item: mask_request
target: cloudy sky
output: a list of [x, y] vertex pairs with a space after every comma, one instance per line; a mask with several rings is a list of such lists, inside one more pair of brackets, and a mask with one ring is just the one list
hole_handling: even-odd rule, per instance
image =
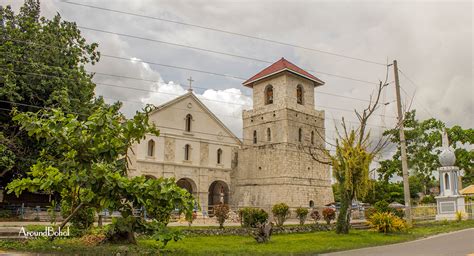
[[[407, 106], [414, 96], [412, 107], [416, 109], [420, 118], [436, 117], [450, 125], [459, 124], [465, 127], [474, 127], [473, 44], [473, 5], [471, 1], [220, 1], [169, 1], [141, 0], [127, 1], [71, 0], [70, 2], [137, 14], [142, 17], [87, 7], [56, 0], [45, 1], [41, 2], [43, 15], [50, 17], [57, 12], [66, 20], [75, 21], [89, 42], [98, 42], [102, 57], [100, 63], [87, 69], [96, 72], [97, 95], [102, 95], [109, 101], [120, 100], [124, 102], [123, 112], [130, 115], [147, 103], [158, 105], [186, 92], [188, 77], [192, 76], [194, 91], [213, 112], [241, 138], [241, 111], [252, 106], [252, 91], [241, 86], [242, 80], [250, 77], [273, 62], [283, 57], [314, 74], [327, 83], [316, 90], [316, 107], [326, 111], [327, 137], [333, 137], [334, 117], [337, 121], [343, 115], [348, 121], [357, 119], [350, 110], [364, 108], [375, 85], [370, 83], [385, 79], [386, 68], [382, 65], [336, 56], [343, 55], [381, 63], [391, 62], [396, 58], [403, 73], [400, 75], [403, 103]], [[393, 82], [383, 95], [383, 101], [392, 103], [378, 111], [370, 122], [375, 133], [379, 133], [382, 126], [393, 126], [396, 114], [395, 91]], [[176, 44], [246, 57], [241, 58], [178, 46]], [[176, 22], [208, 27], [237, 33], [232, 34], [180, 24]], [[17, 8], [23, 1], [0, 1], [1, 5], [10, 4]], [[131, 79], [101, 75], [100, 73], [137, 78]], [[237, 35], [244, 34], [269, 40], [260, 40]], [[116, 33], [151, 39], [145, 40], [123, 36]], [[337, 77], [342, 76], [370, 82], [361, 82]], [[297, 47], [275, 43], [270, 40], [301, 46]], [[389, 81], [393, 81], [393, 69], [389, 69]], [[226, 75], [215, 75], [191, 70], [198, 70]], [[120, 88], [116, 86], [138, 88], [139, 90]], [[117, 34], [99, 32], [94, 30], [110, 31]], [[189, 70], [174, 68], [168, 66], [184, 67]], [[355, 99], [333, 96], [338, 95]]]

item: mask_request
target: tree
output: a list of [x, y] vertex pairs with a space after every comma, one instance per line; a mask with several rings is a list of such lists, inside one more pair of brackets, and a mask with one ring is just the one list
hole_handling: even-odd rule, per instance
[[[345, 234], [349, 233], [351, 209], [352, 201], [357, 197], [364, 197], [370, 188], [369, 167], [374, 158], [386, 144], [387, 141], [382, 138], [375, 145], [371, 145], [370, 137], [370, 133], [367, 129], [367, 123], [369, 119], [378, 108], [382, 91], [388, 85], [387, 81], [388, 77], [388, 65], [385, 82], [380, 81], [375, 94], [375, 98], [370, 97], [368, 106], [360, 112], [356, 110], [354, 111], [359, 121], [358, 127], [348, 129], [343, 117], [341, 125], [342, 127], [342, 132], [336, 127], [337, 133], [336, 144], [335, 142], [336, 153], [332, 154], [326, 148], [311, 145], [303, 147], [312, 158], [314, 160], [321, 164], [327, 164], [332, 166], [333, 175], [337, 181], [340, 191], [341, 205], [337, 221], [336, 230], [338, 234]], [[321, 139], [324, 137], [318, 133]]]
[[194, 202], [191, 195], [183, 189], [179, 188], [173, 180], [163, 179], [147, 179], [143, 176], [128, 178], [128, 156], [131, 145], [144, 138], [145, 134], [159, 134], [154, 125], [149, 123], [148, 115], [153, 108], [147, 106], [142, 113], [138, 112], [132, 119], [128, 120], [119, 112], [120, 103], [110, 106], [103, 104], [96, 109], [91, 115], [81, 120], [78, 114], [65, 114], [60, 109], [43, 110], [36, 113], [15, 111], [14, 121], [18, 123], [19, 127], [43, 146], [39, 157], [26, 177], [16, 179], [8, 185], [8, 193], [14, 192], [17, 196], [24, 191], [34, 192], [39, 191], [56, 191], [60, 193], [63, 201], [67, 201], [70, 206], [69, 216], [61, 224], [61, 228], [83, 208], [92, 207], [99, 209], [107, 209], [121, 212], [122, 218], [116, 221], [117, 234], [127, 241], [135, 243], [133, 232], [140, 223], [138, 218], [133, 215], [133, 209], [144, 207], [150, 217], [161, 223], [167, 224], [172, 211], [179, 209], [190, 215], [194, 206]]
[[[437, 155], [441, 152], [437, 148], [441, 146], [441, 132], [446, 126], [442, 121], [432, 118], [421, 121], [416, 119], [416, 110], [405, 113], [404, 123], [407, 148], [408, 162], [408, 166], [413, 175], [421, 179], [423, 186], [423, 193], [428, 194], [429, 185], [433, 183], [433, 177], [432, 172], [440, 166]], [[463, 185], [471, 184], [474, 180], [474, 151], [470, 150], [465, 147], [461, 147], [460, 144], [474, 144], [474, 129], [464, 129], [458, 125], [447, 129], [447, 131], [451, 146], [455, 149], [456, 161], [455, 165], [464, 170]], [[381, 166], [377, 171], [382, 179], [387, 181], [395, 175], [401, 175], [400, 147], [391, 158], [380, 162]], [[399, 145], [398, 129], [389, 129], [383, 133], [390, 138], [390, 142]]]
[[43, 107], [59, 107], [65, 111], [85, 113], [91, 113], [95, 105], [94, 94], [95, 85], [92, 81], [92, 75], [87, 73], [84, 67], [89, 64], [95, 64], [99, 59], [99, 54], [96, 43], [88, 44], [82, 36], [75, 23], [62, 20], [59, 13], [50, 20], [40, 16], [40, 5], [38, 0], [26, 0], [18, 15], [14, 13], [10, 6], [0, 6], [0, 146], [0, 174], [2, 185], [6, 185], [13, 177], [22, 177], [37, 158], [42, 147], [40, 142], [32, 139], [12, 120], [11, 111], [14, 107], [21, 111], [36, 112]]
[[[366, 195], [359, 198], [362, 202], [372, 204], [372, 205], [379, 201], [396, 202], [404, 204], [404, 197], [403, 184], [400, 182], [395, 182], [397, 183], [381, 180], [379, 181], [373, 180], [370, 181], [369, 189]], [[410, 191], [412, 191], [412, 185], [410, 182]]]

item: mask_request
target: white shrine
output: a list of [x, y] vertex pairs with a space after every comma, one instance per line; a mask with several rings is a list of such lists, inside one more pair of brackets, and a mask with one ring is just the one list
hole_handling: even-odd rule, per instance
[[437, 211], [436, 220], [455, 220], [458, 211], [465, 216], [465, 201], [464, 196], [459, 193], [458, 181], [460, 174], [460, 170], [458, 167], [454, 166], [456, 159], [453, 148], [449, 146], [448, 136], [445, 129], [442, 138], [442, 150], [439, 156], [439, 161], [442, 166], [437, 169], [439, 173], [440, 193], [436, 198], [437, 204]]

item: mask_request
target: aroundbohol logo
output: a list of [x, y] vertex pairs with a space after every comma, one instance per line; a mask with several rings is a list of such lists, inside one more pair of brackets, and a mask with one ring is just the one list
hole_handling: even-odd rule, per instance
[[23, 236], [28, 238], [45, 237], [49, 237], [54, 236], [58, 237], [65, 236], [70, 236], [69, 227], [66, 228], [66, 230], [61, 230], [63, 229], [59, 228], [55, 231], [54, 227], [48, 226], [50, 227], [46, 226], [44, 231], [28, 231], [23, 227], [22, 226], [19, 232], [19, 236]]

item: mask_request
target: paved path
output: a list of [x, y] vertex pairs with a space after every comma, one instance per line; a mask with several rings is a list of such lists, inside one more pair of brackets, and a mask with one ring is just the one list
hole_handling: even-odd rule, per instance
[[406, 255], [427, 256], [474, 256], [474, 228], [433, 236], [428, 238], [402, 243], [390, 245], [366, 248], [340, 252], [332, 253], [322, 255], [331, 256], [369, 256], [373, 255], [394, 256]]

